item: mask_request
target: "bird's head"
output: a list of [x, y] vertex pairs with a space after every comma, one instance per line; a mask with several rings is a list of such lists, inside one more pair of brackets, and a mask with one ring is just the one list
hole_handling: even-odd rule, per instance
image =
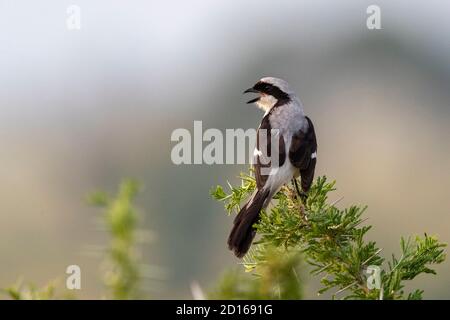
[[247, 102], [248, 103], [256, 103], [258, 107], [267, 112], [268, 111], [273, 108], [276, 104], [280, 105], [285, 104], [291, 101], [291, 95], [294, 95], [290, 88], [288, 83], [284, 80], [278, 78], [270, 77], [264, 77], [257, 82], [253, 87], [248, 89], [243, 92], [246, 93], [255, 93], [259, 96]]

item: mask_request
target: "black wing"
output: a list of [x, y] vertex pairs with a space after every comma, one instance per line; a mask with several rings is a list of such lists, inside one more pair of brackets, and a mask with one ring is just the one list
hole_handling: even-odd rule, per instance
[[299, 169], [301, 178], [301, 185], [304, 192], [308, 191], [313, 181], [316, 162], [317, 148], [317, 142], [314, 127], [312, 122], [307, 116], [308, 126], [306, 132], [299, 130], [292, 138], [289, 153], [289, 158], [292, 164]]
[[[264, 186], [267, 180], [268, 176], [262, 173], [262, 168], [270, 168], [272, 164], [270, 160], [271, 154], [272, 143], [271, 129], [272, 131], [268, 113], [263, 119], [257, 132], [256, 144], [256, 148], [259, 154], [255, 154], [253, 164], [254, 169], [257, 188], [260, 189]], [[286, 152], [285, 143], [282, 135], [280, 135], [278, 144], [279, 152], [278, 166], [282, 166], [286, 158]], [[262, 134], [260, 130], [265, 130], [266, 134]]]

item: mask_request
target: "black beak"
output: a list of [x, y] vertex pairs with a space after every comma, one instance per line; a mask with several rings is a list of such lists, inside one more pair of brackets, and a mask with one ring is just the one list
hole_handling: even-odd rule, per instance
[[244, 94], [247, 93], [259, 93], [259, 91], [253, 88], [250, 88], [248, 89], [243, 92]]
[[[259, 91], [253, 88], [250, 88], [248, 89], [243, 92], [244, 94], [247, 93], [260, 93]], [[261, 98], [259, 97], [253, 99], [248, 101], [247, 104], [250, 104], [256, 102]]]

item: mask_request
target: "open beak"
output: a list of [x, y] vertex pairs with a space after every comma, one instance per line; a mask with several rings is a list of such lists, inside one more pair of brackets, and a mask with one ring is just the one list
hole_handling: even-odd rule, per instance
[[[244, 94], [247, 93], [259, 93], [257, 94], [261, 93], [257, 90], [253, 88], [250, 88], [248, 89], [243, 92]], [[259, 96], [253, 99], [248, 101], [247, 104], [250, 104], [256, 102], [261, 98]]]

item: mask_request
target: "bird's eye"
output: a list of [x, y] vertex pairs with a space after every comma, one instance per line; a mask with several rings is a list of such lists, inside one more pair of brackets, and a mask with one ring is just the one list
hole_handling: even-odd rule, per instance
[[262, 82], [258, 82], [255, 86], [254, 88], [263, 93], [267, 93], [268, 89], [269, 89], [269, 85], [266, 83]]

